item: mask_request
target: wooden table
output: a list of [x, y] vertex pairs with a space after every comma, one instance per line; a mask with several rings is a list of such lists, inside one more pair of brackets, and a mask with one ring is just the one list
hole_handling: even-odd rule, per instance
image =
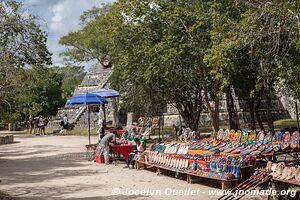
[[116, 163], [117, 159], [115, 155], [117, 154], [121, 154], [127, 163], [128, 157], [128, 156], [133, 150], [133, 145], [131, 144], [110, 144], [110, 146], [113, 151], [113, 160], [116, 166]]
[[[296, 149], [289, 149], [281, 151], [275, 152], [274, 151], [266, 154], [257, 155], [256, 158], [260, 158], [265, 159], [267, 157], [272, 157], [281, 155], [285, 155], [285, 154], [290, 156], [295, 159], [298, 159], [298, 154], [300, 151], [300, 149], [298, 148], [294, 148]], [[296, 155], [293, 155], [294, 154]]]
[[215, 177], [210, 177], [187, 172], [181, 171], [177, 169], [168, 167], [163, 165], [161, 165], [154, 163], [148, 163], [143, 161], [135, 160], [136, 164], [136, 169], [141, 169], [143, 168], [141, 168], [139, 164], [143, 164], [145, 166], [143, 169], [147, 168], [155, 168], [156, 173], [157, 175], [161, 175], [163, 169], [169, 172], [174, 172], [175, 174], [175, 178], [176, 178], [180, 175], [178, 174], [182, 174], [186, 175], [186, 179], [189, 184], [191, 184], [197, 180], [202, 179], [209, 179], [214, 180], [221, 183], [221, 188], [224, 189], [231, 189], [238, 185], [238, 181], [237, 179], [229, 180], [224, 179]]

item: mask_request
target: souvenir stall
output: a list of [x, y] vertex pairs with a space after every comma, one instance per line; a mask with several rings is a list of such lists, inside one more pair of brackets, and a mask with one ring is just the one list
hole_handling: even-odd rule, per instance
[[283, 133], [279, 131], [276, 131], [272, 139], [272, 149], [269, 153], [263, 154], [258, 155], [257, 158], [261, 158], [264, 159], [267, 157], [272, 160], [277, 160], [278, 156], [284, 156], [288, 155], [294, 159], [298, 159], [298, 153], [300, 152], [299, 139], [299, 133], [300, 132], [296, 131], [291, 134], [291, 133], [287, 131]]
[[258, 166], [255, 171], [255, 172], [250, 178], [245, 181], [241, 183], [235, 188], [233, 188], [230, 194], [218, 198], [224, 200], [233, 199], [240, 199], [248, 193], [248, 194], [258, 186], [265, 191], [269, 191], [270, 192], [263, 194], [268, 196], [268, 199], [276, 199], [280, 198], [291, 199], [299, 199], [300, 185], [300, 160], [289, 160], [287, 161], [282, 161], [274, 162], [270, 161], [266, 163], [268, 164]]
[[[132, 144], [124, 143], [119, 143], [115, 144], [110, 144], [110, 147], [112, 151], [111, 150], [112, 154], [112, 159], [115, 165], [116, 165], [116, 161], [121, 159], [126, 161], [127, 163], [128, 156], [133, 150], [134, 148]], [[122, 159], [120, 156], [115, 156], [119, 154], [120, 154], [122, 155]]]
[[270, 174], [272, 177], [270, 184], [270, 188], [274, 190], [281, 191], [291, 191], [292, 193], [281, 194], [273, 195], [269, 195], [274, 199], [280, 196], [288, 198], [289, 197], [296, 197], [297, 194], [299, 200], [300, 196], [299, 198], [300, 186], [300, 162], [297, 158], [296, 160], [287, 161], [283, 162], [279, 162], [270, 164], [271, 167]]
[[218, 198], [220, 200], [237, 200], [242, 198], [247, 194], [251, 194], [252, 191], [259, 186], [263, 185], [264, 184], [268, 184], [268, 183], [271, 179], [271, 177], [269, 173], [265, 171], [256, 170], [251, 177], [246, 180], [231, 190], [231, 192], [224, 195]]
[[187, 175], [187, 181], [191, 184], [193, 176], [218, 180], [222, 181], [222, 188], [224, 188], [224, 183], [229, 181], [234, 182], [245, 180], [253, 174], [257, 161], [281, 154], [291, 154], [299, 152], [299, 133], [295, 132], [291, 135], [288, 131], [282, 134], [279, 130], [274, 134], [271, 132], [238, 130], [238, 131], [220, 130], [217, 134], [215, 138], [208, 138], [194, 142], [184, 143], [179, 143], [157, 144], [153, 146], [151, 150], [145, 152], [145, 158], [139, 163], [142, 163], [149, 167], [156, 167], [159, 174], [161, 169], [177, 172], [175, 174], [182, 173]]
[[118, 137], [122, 137], [123, 135], [126, 131], [127, 130], [121, 129], [109, 129], [110, 134], [111, 133], [113, 133]]
[[[298, 199], [299, 197], [300, 185], [300, 161], [298, 157], [299, 147], [300, 149], [299, 138], [299, 132], [296, 131], [291, 134], [290, 132], [284, 132], [276, 131], [271, 140], [271, 142], [266, 143], [269, 139], [271, 134], [270, 132], [265, 135], [263, 144], [267, 143], [270, 150], [265, 153], [263, 151], [256, 155], [257, 164], [255, 173], [250, 178], [243, 182], [237, 187], [238, 189], [233, 188], [233, 193], [236, 190], [250, 190], [254, 189], [258, 186], [265, 185], [266, 189], [271, 189], [277, 191], [275, 195], [272, 193], [268, 194], [270, 199], [276, 199], [280, 197], [283, 197], [287, 199], [293, 198]], [[218, 199], [231, 199], [232, 195], [226, 195]], [[243, 197], [243, 196], [235, 196], [235, 199], [239, 199]], [[258, 134], [262, 138], [263, 131]], [[267, 149], [260, 146], [257, 151], [260, 149]]]

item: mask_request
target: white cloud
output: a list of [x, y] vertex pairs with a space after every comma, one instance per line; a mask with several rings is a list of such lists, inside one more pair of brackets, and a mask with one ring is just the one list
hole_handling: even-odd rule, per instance
[[90, 9], [94, 6], [100, 6], [101, 4], [102, 3], [113, 2], [113, 0], [81, 0], [61, 0], [56, 3], [51, 5], [48, 9], [52, 14], [52, 16], [50, 20], [50, 26], [49, 24], [51, 30], [63, 33], [69, 32], [71, 30], [75, 30], [79, 28], [79, 19], [81, 14], [85, 11]]
[[65, 47], [58, 44], [59, 38], [67, 34], [68, 32], [77, 30], [80, 28], [79, 23], [80, 15], [85, 11], [90, 9], [94, 6], [99, 6], [103, 3], [112, 2], [115, 0], [52, 0], [20, 0], [25, 4], [25, 8], [27, 8], [32, 11], [34, 15], [38, 15], [39, 17], [43, 18], [46, 23], [45, 27], [42, 26], [48, 34], [48, 40], [47, 44], [50, 52], [53, 54], [52, 61], [54, 65], [59, 65], [63, 63], [63, 58], [58, 55], [63, 52]]
[[49, 50], [53, 52], [52, 60], [53, 58], [53, 64], [57, 64], [62, 63], [63, 58], [59, 57], [59, 55], [65, 48], [58, 44], [59, 38], [62, 36], [67, 34], [68, 32], [77, 30], [81, 27], [79, 26], [80, 20], [80, 15], [85, 11], [92, 8], [94, 6], [98, 6], [105, 1], [93, 0], [62, 0], [52, 5], [48, 8], [52, 15], [49, 25], [50, 32], [56, 33], [56, 38], [54, 37], [49, 46]]

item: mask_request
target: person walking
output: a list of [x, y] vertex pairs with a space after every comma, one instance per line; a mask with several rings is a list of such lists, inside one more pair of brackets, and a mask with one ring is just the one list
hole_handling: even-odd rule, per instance
[[48, 119], [46, 117], [42, 117], [43, 123], [43, 125], [41, 127], [41, 133], [44, 135], [46, 135], [45, 129], [48, 123]]
[[39, 131], [38, 129], [40, 135], [43, 135], [44, 124], [44, 120], [43, 116], [40, 115], [38, 119], [38, 127]]
[[32, 134], [32, 132], [34, 128], [33, 122], [33, 118], [34, 117], [30, 116], [28, 121], [29, 133], [30, 134]]
[[34, 134], [37, 135], [38, 133], [38, 126], [39, 120], [36, 116], [33, 120], [33, 122]]
[[69, 125], [68, 118], [67, 114], [65, 114], [62, 120], [62, 122], [64, 134], [67, 134], [68, 127]]

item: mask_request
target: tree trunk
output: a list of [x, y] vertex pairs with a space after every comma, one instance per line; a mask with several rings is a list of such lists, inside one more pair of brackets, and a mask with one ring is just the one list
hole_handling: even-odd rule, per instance
[[194, 117], [192, 113], [188, 113], [190, 112], [186, 110], [182, 110], [181, 115], [184, 121], [187, 126], [188, 127], [192, 130], [193, 130], [197, 131], [198, 129], [199, 119], [201, 118], [197, 117]]
[[216, 97], [215, 102], [213, 116], [214, 114], [214, 119], [213, 124], [214, 132], [216, 133], [218, 132], [220, 128], [219, 127], [219, 97]]
[[264, 79], [264, 88], [266, 88], [266, 105], [267, 103], [266, 107], [267, 121], [268, 127], [270, 131], [274, 132], [274, 128], [273, 117], [271, 111], [271, 105], [272, 99], [271, 99], [273, 88], [271, 84], [270, 83], [274, 82], [271, 79], [273, 78], [271, 77], [268, 78]]
[[251, 128], [252, 130], [256, 130], [255, 114], [254, 107], [254, 101], [250, 99], [248, 101], [250, 114], [251, 122]]
[[267, 109], [266, 107], [267, 111], [267, 118], [268, 126], [270, 131], [274, 132], [274, 123], [271, 111], [271, 99], [269, 96], [267, 99]]
[[182, 118], [185, 123], [191, 130], [198, 131], [199, 122], [202, 109], [202, 106], [200, 106], [201, 104], [195, 109], [193, 109], [193, 107], [191, 104], [187, 103], [184, 105], [180, 105], [176, 106], [179, 111], [179, 115], [180, 114]]
[[[261, 130], [264, 131], [265, 131], [264, 126], [261, 119], [259, 112], [260, 104], [261, 106], [261, 101], [263, 100], [266, 87], [265, 88], [265, 83], [262, 88], [259, 92], [259, 95], [257, 99], [257, 103], [255, 109], [257, 121]], [[261, 64], [262, 66], [262, 61]]]
[[[205, 68], [205, 64], [203, 62], [203, 58], [204, 57], [200, 56], [200, 61], [199, 70], [200, 68], [199, 74], [203, 81], [202, 80], [202, 85], [204, 97], [204, 100], [206, 104], [207, 108], [209, 112], [212, 123], [212, 127], [215, 135], [218, 132], [219, 128], [219, 98], [216, 94], [215, 99], [210, 99], [209, 96], [208, 82], [206, 80], [207, 76], [207, 72]], [[218, 91], [219, 87], [219, 82], [217, 81], [212, 83], [214, 88], [215, 88], [215, 91]], [[211, 106], [210, 103], [211, 100], [214, 101], [214, 107]]]
[[212, 123], [212, 128], [215, 135], [218, 132], [219, 128], [219, 97], [216, 96], [215, 100], [214, 98], [214, 104], [213, 108], [210, 104], [209, 98], [208, 97], [208, 93], [207, 86], [204, 86], [204, 97], [206, 104], [207, 107], [209, 112]]
[[259, 109], [261, 102], [261, 98], [260, 98], [256, 101], [258, 101], [256, 106], [255, 107], [255, 113], [257, 121], [261, 130], [264, 131], [265, 131], [264, 128], [261, 118], [259, 113]]
[[230, 129], [235, 129], [235, 130], [239, 129], [239, 122], [236, 110], [234, 106], [234, 100], [230, 90], [226, 92], [226, 101], [227, 109], [229, 120]]
[[113, 113], [113, 117], [112, 126], [114, 127], [118, 127], [119, 125], [119, 98], [114, 98], [112, 99]]

